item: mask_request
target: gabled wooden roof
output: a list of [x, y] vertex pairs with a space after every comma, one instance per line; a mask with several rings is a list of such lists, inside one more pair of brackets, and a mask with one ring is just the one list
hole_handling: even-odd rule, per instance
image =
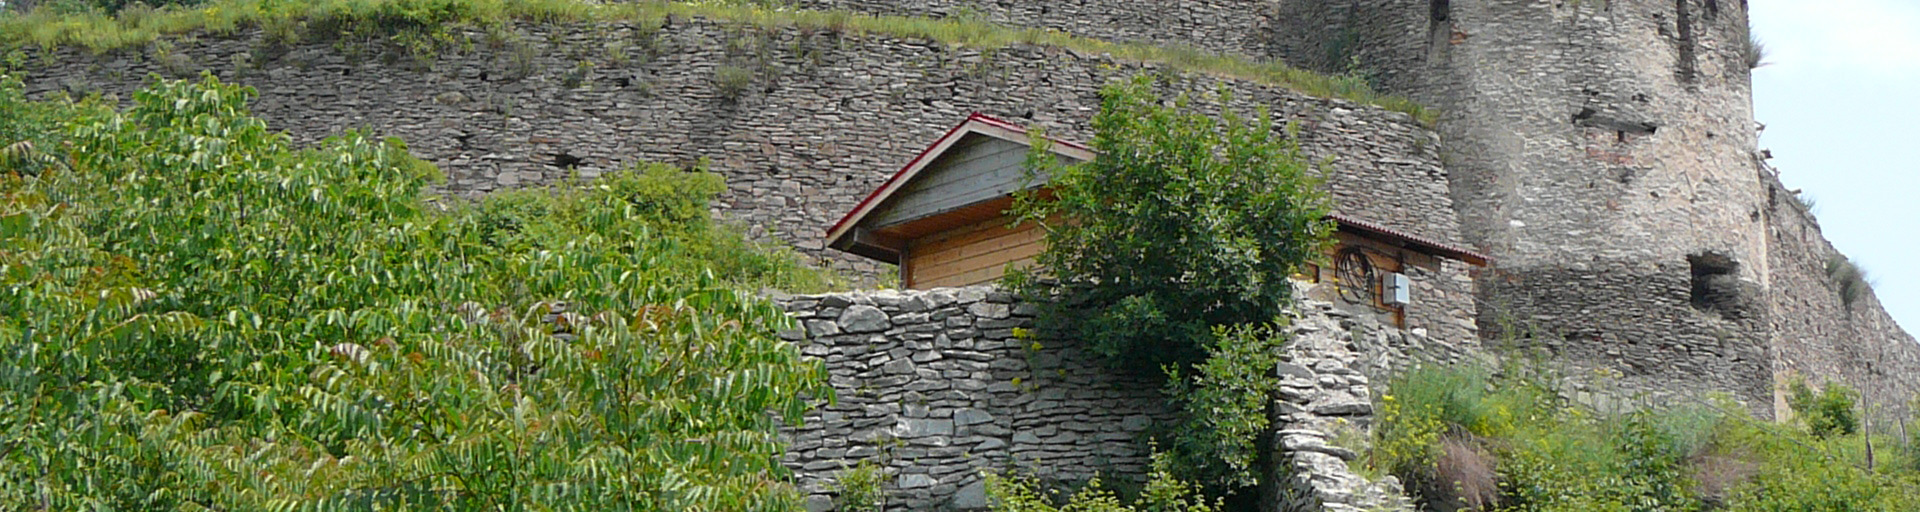
[[[1029, 132], [1021, 126], [982, 114], [974, 113], [946, 133], [898, 171], [836, 223], [827, 232], [827, 246], [897, 264], [899, 254], [907, 242], [896, 235], [877, 231], [862, 225], [931, 166], [964, 140], [975, 137], [987, 137], [1026, 146], [1031, 144]], [[953, 208], [949, 213], [971, 218], [997, 215], [1011, 203], [1003, 196]], [[1052, 152], [1074, 161], [1088, 161], [1094, 158], [1094, 151], [1082, 144], [1050, 138]], [[922, 222], [915, 231], [934, 227], [934, 223]]]

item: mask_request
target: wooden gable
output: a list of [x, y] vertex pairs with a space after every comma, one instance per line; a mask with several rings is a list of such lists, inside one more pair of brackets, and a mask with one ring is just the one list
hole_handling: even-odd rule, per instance
[[[976, 113], [941, 137], [828, 231], [828, 246], [886, 262], [912, 266], [905, 256], [914, 241], [956, 229], [976, 227], [1000, 217], [1011, 204], [1012, 193], [1044, 182], [1044, 175], [1028, 179], [1025, 165], [1031, 144], [1028, 133], [1018, 126]], [[1090, 161], [1094, 156], [1085, 146], [1054, 140], [1052, 153], [1068, 162]], [[903, 282], [912, 281], [904, 268]]]

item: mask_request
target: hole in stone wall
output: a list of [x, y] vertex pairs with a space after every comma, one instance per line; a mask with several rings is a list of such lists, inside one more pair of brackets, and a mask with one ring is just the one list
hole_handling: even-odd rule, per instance
[[1695, 309], [1718, 314], [1725, 318], [1737, 320], [1745, 317], [1745, 298], [1737, 275], [1740, 264], [1733, 258], [1717, 252], [1709, 251], [1687, 256], [1691, 271], [1691, 304]]
[[1434, 22], [1444, 22], [1450, 20], [1450, 0], [1430, 0], [1430, 19]]
[[582, 163], [584, 159], [565, 152], [557, 152], [552, 155], [553, 159], [550, 165], [566, 169], [570, 169], [575, 167]]
[[1689, 0], [1676, 0], [1676, 22], [1678, 54], [1678, 66], [1676, 72], [1681, 82], [1690, 85], [1694, 84], [1697, 77], [1696, 52], [1692, 14], [1688, 5]]

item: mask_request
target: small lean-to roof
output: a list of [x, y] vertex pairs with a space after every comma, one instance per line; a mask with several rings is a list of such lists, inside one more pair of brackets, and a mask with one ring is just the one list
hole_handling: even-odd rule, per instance
[[[897, 245], [903, 242], [855, 229], [864, 219], [915, 178], [918, 174], [962, 138], [970, 134], [980, 134], [1025, 145], [1030, 143], [1028, 130], [1018, 125], [975, 112], [937, 140], [892, 176], [831, 227], [827, 233], [827, 246], [885, 260], [894, 255], [875, 254], [868, 245]], [[1343, 229], [1358, 232], [1478, 266], [1485, 266], [1491, 259], [1486, 255], [1458, 245], [1393, 228], [1346, 214], [1335, 212], [1327, 216]], [[1079, 143], [1050, 138], [1054, 152], [1081, 161], [1091, 161], [1096, 155], [1092, 148]]]
[[1455, 259], [1477, 266], [1486, 266], [1490, 260], [1488, 256], [1461, 246], [1431, 239], [1339, 213], [1330, 213], [1327, 218], [1335, 221], [1340, 227], [1362, 232], [1380, 238], [1387, 239], [1420, 249], [1426, 252]]
[[[969, 135], [977, 134], [1025, 145], [1031, 142], [1028, 130], [1018, 125], [979, 113], [974, 113], [947, 132], [905, 165], [837, 222], [827, 232], [827, 246], [845, 249], [856, 226], [910, 182], [923, 170], [961, 139]], [[1081, 161], [1093, 160], [1094, 155], [1092, 149], [1080, 143], [1050, 138], [1053, 152]]]

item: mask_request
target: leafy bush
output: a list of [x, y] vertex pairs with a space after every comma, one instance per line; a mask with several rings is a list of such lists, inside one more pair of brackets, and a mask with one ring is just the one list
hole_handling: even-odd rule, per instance
[[791, 510], [801, 505], [779, 462], [779, 419], [797, 420], [807, 397], [829, 394], [821, 367], [772, 335], [790, 322], [776, 307], [738, 289], [783, 284], [805, 272], [785, 258], [758, 252], [706, 218], [703, 206], [716, 188], [712, 176], [652, 166], [576, 187], [510, 193], [476, 205], [431, 212], [420, 191], [438, 174], [399, 143], [349, 132], [302, 151], [245, 111], [253, 92], [208, 78], [198, 84], [157, 80], [123, 112], [106, 103], [25, 102], [18, 81], [0, 78], [0, 111], [30, 114], [0, 117], [0, 136], [32, 138], [61, 165], [0, 170], [0, 325], [0, 501], [0, 509], [240, 510], [515, 509]]
[[863, 460], [859, 464], [845, 469], [839, 474], [836, 484], [839, 494], [838, 502], [840, 509], [850, 512], [879, 512], [885, 509], [884, 479], [886, 475], [883, 469], [870, 460]]
[[1856, 393], [1844, 385], [1830, 381], [1823, 385], [1819, 393], [1815, 394], [1803, 378], [1797, 378], [1789, 384], [1787, 395], [1788, 405], [1798, 419], [1814, 437], [1821, 438], [1855, 434], [1859, 427], [1859, 419], [1855, 410]]
[[737, 101], [741, 98], [751, 89], [754, 76], [753, 72], [744, 67], [730, 66], [722, 66], [715, 71], [714, 84], [721, 98], [728, 101]]
[[1227, 111], [1220, 120], [1195, 112], [1187, 97], [1163, 106], [1146, 76], [1103, 88], [1101, 111], [1092, 119], [1093, 147], [1102, 155], [1087, 163], [1062, 166], [1038, 136], [1029, 163], [1035, 173], [1046, 176], [1048, 193], [1022, 193], [1011, 210], [1024, 222], [1041, 222], [1046, 231], [1046, 250], [1035, 259], [1048, 276], [1015, 275], [1014, 286], [1032, 297], [1050, 298], [1040, 316], [1041, 327], [1067, 333], [1123, 367], [1152, 374], [1165, 365], [1191, 365], [1204, 358], [1216, 326], [1266, 323], [1290, 305], [1290, 274], [1320, 254], [1329, 238], [1328, 202], [1295, 143], [1276, 136], [1264, 110], [1251, 120]]
[[1245, 326], [1215, 327], [1214, 342], [1207, 347], [1208, 358], [1193, 369], [1190, 379], [1177, 368], [1170, 368], [1167, 394], [1179, 401], [1184, 425], [1176, 429], [1170, 454], [1182, 479], [1223, 487], [1248, 487], [1258, 484], [1255, 465], [1258, 457], [1256, 440], [1267, 431], [1271, 420], [1265, 415], [1268, 401], [1279, 392], [1279, 381], [1271, 376], [1287, 337], [1273, 328]]

